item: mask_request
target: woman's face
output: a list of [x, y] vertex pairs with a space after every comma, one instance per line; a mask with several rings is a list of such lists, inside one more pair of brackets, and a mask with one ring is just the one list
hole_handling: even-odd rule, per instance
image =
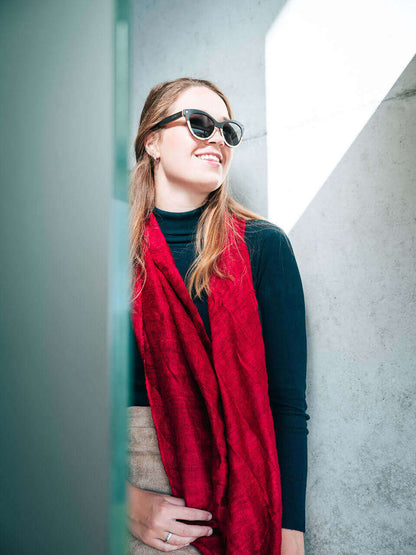
[[[177, 120], [169, 123], [155, 136], [155, 141], [147, 151], [160, 158], [155, 167], [156, 194], [160, 198], [163, 194], [165, 203], [167, 198], [172, 199], [179, 196], [187, 198], [196, 205], [202, 203], [210, 192], [215, 191], [223, 182], [228, 172], [232, 158], [232, 148], [226, 145], [219, 129], [217, 127], [214, 134], [209, 140], [200, 140], [191, 135], [186, 120], [183, 116]], [[214, 117], [218, 122], [229, 118], [227, 108], [223, 100], [212, 90], [202, 86], [187, 88], [171, 106], [167, 115], [173, 114], [186, 108], [203, 110]], [[200, 155], [209, 153], [218, 154], [221, 159], [217, 162], [201, 159]]]

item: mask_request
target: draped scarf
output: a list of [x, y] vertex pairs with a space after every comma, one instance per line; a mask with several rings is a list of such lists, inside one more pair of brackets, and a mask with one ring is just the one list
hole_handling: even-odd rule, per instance
[[235, 240], [229, 227], [226, 246], [218, 261], [219, 269], [233, 278], [222, 278], [215, 274], [210, 277], [211, 294], [207, 298], [211, 335], [209, 339], [199, 313], [175, 264], [172, 254], [155, 216], [152, 212], [145, 224], [143, 254], [146, 271], [145, 284], [137, 271], [132, 310], [132, 323], [144, 366], [147, 391], [162, 461], [174, 496], [184, 498], [187, 506], [211, 511], [213, 519], [207, 522], [214, 530], [213, 536], [199, 538], [192, 543], [203, 555], [281, 555], [281, 484], [274, 428], [268, 393], [268, 382], [260, 317], [252, 278], [249, 254], [244, 239], [245, 221], [232, 215], [238, 234]]

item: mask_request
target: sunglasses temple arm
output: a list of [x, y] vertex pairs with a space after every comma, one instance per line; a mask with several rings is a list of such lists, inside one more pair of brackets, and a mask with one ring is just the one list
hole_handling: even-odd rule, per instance
[[163, 119], [152, 128], [155, 128], [164, 125], [173, 121], [184, 115], [184, 110], [181, 111], [176, 113]]

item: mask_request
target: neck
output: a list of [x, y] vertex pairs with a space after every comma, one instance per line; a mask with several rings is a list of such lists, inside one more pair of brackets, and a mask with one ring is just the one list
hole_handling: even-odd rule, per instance
[[163, 211], [176, 212], [180, 213], [190, 211], [201, 207], [208, 201], [206, 196], [202, 198], [195, 199], [186, 197], [187, 198], [173, 198], [167, 199], [158, 197], [155, 203], [155, 207]]
[[166, 239], [169, 245], [176, 244], [180, 244], [185, 245], [195, 240], [198, 222], [205, 207], [199, 207], [195, 209], [181, 212], [167, 211], [155, 207], [153, 211], [160, 228]]
[[173, 212], [186, 212], [203, 206], [207, 201], [210, 190], [203, 190], [199, 191], [187, 188], [185, 184], [174, 184], [170, 182], [162, 176], [158, 175], [155, 178], [156, 191], [155, 206], [161, 210]]

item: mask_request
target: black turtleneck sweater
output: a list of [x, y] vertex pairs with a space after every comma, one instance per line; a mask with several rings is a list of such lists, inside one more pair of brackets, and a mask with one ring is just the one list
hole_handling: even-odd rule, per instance
[[[275, 429], [282, 490], [282, 528], [305, 531], [305, 502], [307, 475], [307, 421], [310, 417], [306, 412], [307, 406], [305, 398], [306, 384], [306, 340], [304, 295], [299, 271], [289, 239], [281, 229], [266, 220], [248, 220], [246, 224], [245, 239], [251, 262], [253, 282], [256, 293], [265, 347], [266, 363], [269, 381], [269, 396]], [[170, 248], [175, 262], [183, 279], [195, 256], [195, 237], [198, 220], [203, 210], [203, 206], [187, 212], [168, 212], [155, 207], [154, 214]], [[149, 406], [145, 384], [143, 362], [134, 340], [134, 368], [130, 406]], [[207, 299], [194, 299], [208, 335], [211, 339]]]

